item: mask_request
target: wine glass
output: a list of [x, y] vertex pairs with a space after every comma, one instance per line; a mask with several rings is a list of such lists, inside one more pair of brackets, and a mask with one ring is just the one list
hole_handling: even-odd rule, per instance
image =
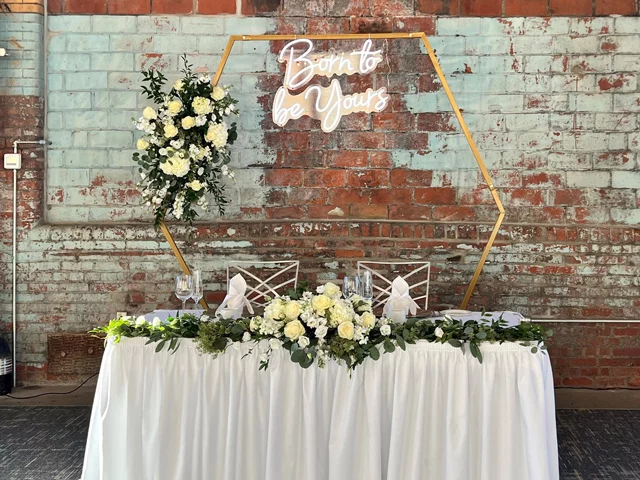
[[175, 293], [177, 298], [182, 301], [182, 310], [186, 310], [186, 302], [192, 295], [193, 291], [192, 276], [184, 274], [176, 275]]
[[365, 270], [359, 275], [361, 295], [364, 300], [370, 302], [372, 301], [374, 292], [373, 291], [373, 280], [371, 271]]
[[196, 270], [192, 272], [192, 293], [191, 297], [195, 304], [193, 309], [197, 308], [197, 305], [202, 298], [204, 293], [203, 290], [203, 284], [201, 272], [200, 270]]
[[359, 293], [360, 290], [359, 285], [359, 280], [358, 276], [353, 276], [345, 275], [343, 282], [343, 293], [345, 298], [348, 298]]

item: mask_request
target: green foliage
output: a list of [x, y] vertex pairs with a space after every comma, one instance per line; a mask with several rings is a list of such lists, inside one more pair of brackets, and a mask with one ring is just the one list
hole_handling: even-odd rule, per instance
[[[247, 335], [254, 344], [264, 341], [269, 341], [267, 352], [260, 361], [260, 370], [268, 367], [270, 354], [274, 348], [283, 348], [289, 352], [291, 360], [306, 369], [316, 361], [321, 363], [327, 358], [343, 363], [352, 370], [369, 358], [373, 361], [379, 360], [382, 354], [392, 353], [397, 349], [406, 350], [407, 345], [422, 341], [447, 344], [464, 352], [466, 347], [472, 356], [482, 363], [481, 343], [495, 343], [513, 342], [531, 348], [531, 353], [546, 352], [545, 340], [553, 334], [550, 330], [546, 330], [540, 325], [525, 323], [510, 327], [502, 320], [487, 322], [470, 321], [465, 323], [448, 317], [437, 321], [410, 319], [404, 324], [396, 324], [385, 320], [372, 329], [366, 341], [362, 343], [340, 337], [335, 328], [330, 328], [326, 337], [322, 341], [310, 335], [309, 344], [303, 348], [296, 342], [291, 341], [281, 335], [261, 335], [251, 330], [251, 319], [245, 318], [236, 320], [219, 318], [215, 321], [200, 321], [190, 314], [177, 318], [170, 318], [168, 322], [155, 326], [148, 323], [139, 324], [132, 318], [113, 319], [107, 326], [96, 328], [90, 332], [101, 337], [112, 338], [116, 344], [124, 337], [149, 337], [147, 344], [157, 343], [156, 351], [160, 351], [167, 345], [170, 352], [178, 349], [180, 338], [193, 338], [201, 353], [216, 356], [225, 352], [230, 344], [246, 341]], [[391, 331], [389, 335], [383, 335], [379, 328], [387, 323]]]
[[134, 338], [139, 337], [145, 337], [149, 339], [146, 344], [157, 343], [156, 352], [161, 351], [166, 345], [172, 353], [176, 351], [179, 346], [181, 338], [196, 338], [200, 329], [201, 321], [191, 314], [186, 314], [179, 317], [168, 317], [167, 322], [156, 325], [146, 322], [138, 322], [131, 318], [127, 317], [111, 320], [107, 326], [99, 327], [88, 332], [99, 338], [105, 338], [105, 344], [108, 339], [113, 339], [114, 343], [119, 343], [122, 337]]

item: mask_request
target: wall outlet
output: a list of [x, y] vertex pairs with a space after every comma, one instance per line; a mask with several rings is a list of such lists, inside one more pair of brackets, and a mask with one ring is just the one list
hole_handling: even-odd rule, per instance
[[127, 316], [127, 312], [117, 312], [116, 314], [116, 318], [119, 319], [123, 317]]
[[17, 170], [21, 168], [21, 155], [16, 153], [6, 153], [4, 156], [4, 169], [12, 169]]

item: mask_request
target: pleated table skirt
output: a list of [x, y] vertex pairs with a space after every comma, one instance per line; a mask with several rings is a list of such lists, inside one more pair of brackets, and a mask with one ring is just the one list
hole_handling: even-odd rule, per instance
[[483, 345], [483, 363], [451, 346], [422, 342], [391, 354], [383, 354], [378, 362], [368, 360], [352, 372], [332, 362], [322, 370], [315, 365], [306, 370], [291, 362], [286, 351], [274, 352], [268, 371], [259, 371], [259, 348], [242, 360], [250, 345], [232, 348], [216, 359], [199, 353], [191, 340], [183, 340], [176, 354], [154, 353], [155, 345], [144, 346], [146, 339], [124, 339], [118, 344], [109, 343], [104, 356], [94, 402], [82, 480], [474, 480], [553, 480], [559, 478], [552, 372], [548, 356], [517, 344]]

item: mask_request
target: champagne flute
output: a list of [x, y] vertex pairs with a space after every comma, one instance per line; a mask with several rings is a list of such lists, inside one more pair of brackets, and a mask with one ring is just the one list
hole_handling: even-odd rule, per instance
[[182, 301], [182, 310], [186, 310], [186, 302], [191, 296], [193, 292], [192, 276], [184, 274], [176, 275], [175, 291], [176, 297]]
[[353, 295], [358, 294], [360, 289], [359, 286], [359, 280], [358, 276], [353, 276], [345, 275], [343, 282], [343, 293], [345, 298], [349, 298]]
[[204, 294], [203, 290], [203, 286], [202, 275], [200, 270], [196, 270], [192, 272], [192, 293], [191, 297], [194, 302], [194, 309], [196, 309], [199, 302], [202, 298]]
[[360, 283], [361, 297], [366, 301], [371, 302], [373, 299], [373, 281], [372, 274], [370, 270], [364, 270], [359, 277]]

